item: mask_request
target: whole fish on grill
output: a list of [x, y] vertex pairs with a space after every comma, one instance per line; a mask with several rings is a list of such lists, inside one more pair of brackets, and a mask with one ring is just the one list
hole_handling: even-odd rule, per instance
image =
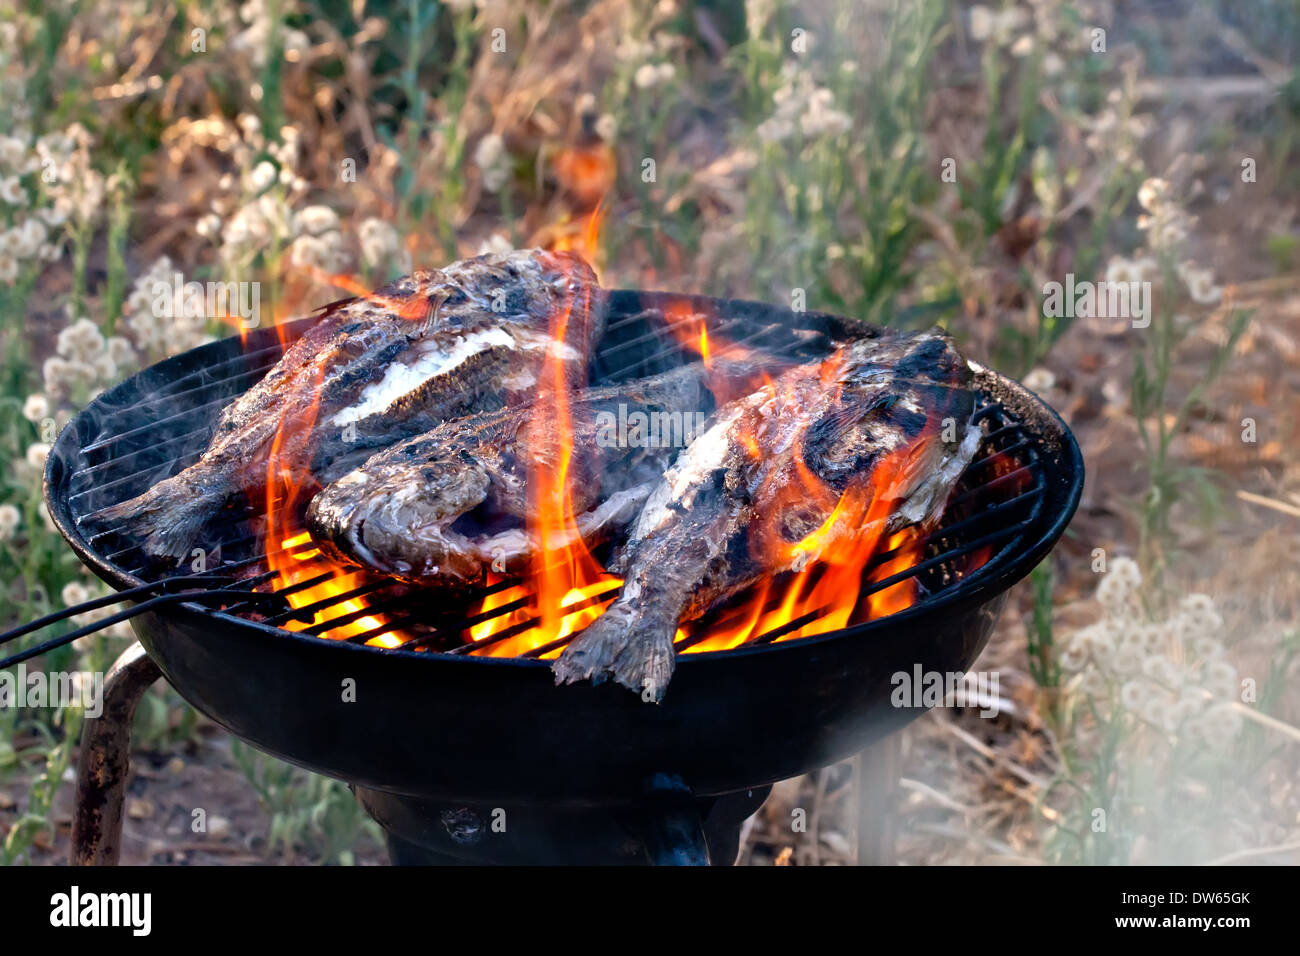
[[499, 573], [520, 570], [539, 548], [526, 519], [536, 506], [527, 487], [532, 469], [556, 470], [567, 453], [568, 484], [577, 533], [590, 547], [607, 540], [634, 520], [672, 455], [699, 432], [720, 398], [750, 392], [779, 361], [751, 350], [743, 361], [715, 358], [708, 367], [698, 362], [649, 378], [575, 392], [566, 399], [572, 434], [568, 442], [558, 433], [539, 400], [453, 421], [385, 450], [319, 492], [308, 507], [306, 522], [313, 539], [328, 557], [410, 581], [461, 589], [481, 584], [489, 567]]
[[[528, 250], [462, 260], [439, 270], [419, 270], [369, 295], [332, 304], [261, 381], [222, 411], [207, 450], [196, 463], [138, 496], [93, 515], [94, 523], [139, 538], [148, 554], [183, 558], [208, 520], [239, 491], [251, 496], [264, 494], [273, 446], [279, 471], [310, 489], [339, 477], [371, 454], [452, 418], [503, 407], [532, 396], [545, 354], [559, 348], [565, 379], [574, 388], [585, 384], [589, 357], [604, 325], [605, 297], [590, 266], [575, 253]], [[552, 322], [565, 324], [561, 341], [551, 343]]]
[[[696, 617], [764, 576], [806, 566], [824, 553], [912, 525], [937, 522], [949, 492], [978, 448], [983, 430], [969, 424], [974, 406], [970, 369], [944, 332], [936, 330], [923, 334], [853, 342], [825, 362], [794, 368], [760, 390], [719, 409], [710, 427], [683, 451], [647, 500], [611, 570], [625, 577], [621, 594], [601, 616], [568, 646], [553, 666], [557, 683], [611, 678], [651, 700], [660, 700], [674, 668], [673, 638], [680, 620]], [[839, 502], [873, 503], [872, 507], [836, 509]], [[816, 550], [795, 546], [812, 541]]]

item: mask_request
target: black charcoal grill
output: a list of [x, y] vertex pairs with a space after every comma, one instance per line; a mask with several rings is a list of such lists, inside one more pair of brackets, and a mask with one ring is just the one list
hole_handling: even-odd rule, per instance
[[[1084, 477], [1078, 445], [1055, 413], [1017, 383], [978, 367], [976, 377], [988, 437], [949, 502], [943, 524], [924, 539], [925, 560], [872, 586], [876, 591], [913, 576], [923, 596], [914, 606], [887, 617], [816, 637], [777, 642], [802, 620], [729, 651], [683, 654], [664, 702], [655, 707], [616, 685], [555, 687], [543, 649], [515, 658], [480, 657], [466, 639], [482, 594], [453, 603], [380, 577], [366, 580], [330, 601], [365, 596], [367, 607], [296, 632], [281, 626], [330, 603], [295, 610], [274, 596], [251, 600], [238, 592], [273, 587], [263, 548], [263, 507], [234, 505], [207, 537], [205, 593], [182, 603], [163, 604], [132, 619], [148, 658], [188, 701], [238, 737], [289, 762], [351, 782], [370, 813], [387, 829], [394, 862], [510, 861], [591, 862], [697, 862], [733, 858], [741, 820], [760, 804], [769, 784], [849, 756], [914, 718], [921, 710], [890, 706], [891, 676], [900, 671], [965, 671], [983, 648], [1009, 589], [1049, 552], [1074, 513]], [[135, 542], [82, 531], [84, 518], [185, 467], [202, 454], [219, 410], [258, 380], [311, 320], [206, 345], [157, 364], [96, 398], [60, 435], [47, 461], [45, 495], [54, 522], [86, 565], [117, 590], [131, 588], [192, 575], [192, 566], [160, 569], [146, 561]], [[608, 327], [596, 361], [596, 379], [611, 382], [663, 371], [692, 358], [667, 326], [685, 316], [706, 318], [710, 337], [816, 358], [848, 320], [745, 301], [618, 290], [612, 294]], [[342, 641], [330, 632], [380, 611], [387, 623]], [[111, 837], [112, 819], [81, 824], [83, 842]], [[364, 644], [388, 631], [411, 638], [392, 650]], [[335, 573], [324, 563], [305, 587]]]

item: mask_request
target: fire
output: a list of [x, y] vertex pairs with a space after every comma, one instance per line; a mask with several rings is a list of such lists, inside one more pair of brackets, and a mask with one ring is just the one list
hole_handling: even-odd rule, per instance
[[[872, 470], [870, 478], [835, 494], [795, 456], [792, 475], [769, 475], [769, 514], [754, 530], [753, 547], [766, 549], [772, 564], [795, 569], [766, 579], [727, 611], [681, 625], [676, 636], [684, 654], [733, 648], [754, 640], [783, 641], [824, 633], [903, 610], [918, 599], [917, 585], [911, 578], [879, 587], [923, 558], [923, 546], [914, 528], [886, 536], [884, 529], [897, 488], [907, 484], [925, 443], [918, 440]], [[549, 349], [539, 379], [537, 412], [531, 421], [528, 534], [540, 545], [522, 581], [490, 572], [484, 594], [470, 616], [465, 635], [483, 656], [558, 656], [566, 642], [600, 616], [619, 591], [622, 580], [606, 571], [577, 533], [570, 466], [573, 443], [569, 388], [561, 349]], [[297, 420], [282, 421], [269, 457], [267, 476], [267, 561], [291, 607], [310, 611], [311, 621], [286, 621], [289, 630], [311, 629], [332, 639], [362, 638], [372, 646], [397, 647], [409, 640], [385, 615], [370, 608], [363, 593], [372, 579], [360, 572], [346, 573], [323, 557], [297, 522], [313, 490], [304, 485], [308, 433], [317, 412], [312, 406]], [[669, 323], [681, 343], [711, 366], [714, 355], [743, 349], [710, 334], [707, 318], [682, 305], [670, 307]], [[836, 387], [839, 355], [786, 379], [783, 393], [771, 379], [764, 378], [773, 403], [792, 407], [808, 400], [810, 390]], [[811, 507], [826, 517], [795, 542], [783, 538], [779, 521], [789, 511]], [[563, 342], [572, 310], [586, 306], [570, 298], [551, 320], [551, 338]], [[764, 459], [762, 436], [756, 432], [740, 436], [757, 465]], [[595, 248], [601, 211], [595, 210], [578, 245]], [[345, 277], [326, 277], [346, 289], [369, 295]]]
[[[928, 437], [924, 435], [877, 464], [866, 479], [852, 482], [838, 495], [806, 467], [801, 454], [794, 456], [793, 473], [769, 472], [759, 493], [769, 509], [753, 530], [751, 543], [773, 567], [791, 567], [782, 580], [766, 577], [745, 601], [721, 619], [687, 624], [676, 635], [687, 653], [734, 648], [756, 639], [783, 641], [824, 633], [882, 617], [912, 605], [919, 597], [915, 580], [909, 578], [878, 588], [892, 575], [907, 570], [921, 560], [923, 548], [915, 528], [888, 535], [885, 527], [901, 488], [907, 487], [923, 459]], [[768, 384], [772, 403], [789, 407], [804, 402], [808, 387], [831, 388], [840, 358], [836, 356], [787, 382], [783, 394]], [[793, 542], [784, 537], [782, 523], [788, 515], [812, 509], [827, 516], [812, 530]], [[757, 465], [762, 463], [760, 436], [746, 433], [742, 437]], [[793, 440], [801, 447], [805, 434], [799, 432]], [[692, 639], [697, 626], [703, 639]]]
[[[754, 640], [783, 641], [829, 632], [891, 614], [909, 607], [920, 597], [917, 581], [903, 574], [924, 558], [924, 541], [914, 527], [889, 534], [886, 525], [901, 489], [912, 486], [934, 435], [928, 434], [897, 450], [861, 479], [836, 494], [795, 455], [791, 472], [771, 472], [761, 493], [769, 512], [754, 529], [750, 546], [761, 550], [771, 566], [793, 568], [783, 575], [766, 577], [745, 598], [702, 619], [681, 624], [675, 637], [682, 653], [730, 649]], [[513, 604], [513, 609], [472, 626], [469, 639], [485, 645], [474, 653], [504, 657], [528, 652], [546, 658], [559, 655], [567, 638], [597, 618], [617, 592], [620, 580], [605, 572], [574, 533], [567, 455], [572, 436], [563, 381], [557, 371], [545, 383], [548, 389], [542, 426], [558, 436], [561, 451], [557, 465], [532, 470], [535, 538], [544, 544], [526, 581], [485, 597], [478, 611], [484, 615]], [[838, 387], [839, 355], [819, 365], [766, 386], [775, 415], [783, 406], [788, 412], [809, 401], [812, 391]], [[825, 517], [797, 541], [783, 536], [782, 520], [810, 508]], [[677, 316], [678, 338], [698, 345], [698, 355], [710, 355], [708, 331], [702, 320], [693, 327], [687, 315]], [[757, 466], [763, 465], [763, 435], [756, 430], [741, 435]]]
[[[282, 625], [291, 630], [302, 630], [314, 625], [320, 625], [346, 617], [351, 619], [329, 629], [331, 639], [343, 639], [386, 630], [386, 622], [378, 616], [366, 613], [368, 606], [362, 597], [334, 600], [347, 592], [363, 585], [366, 580], [363, 574], [354, 573], [335, 576], [287, 595], [290, 606], [296, 609], [318, 602], [328, 602], [328, 607], [315, 612], [310, 623], [291, 620]], [[268, 556], [273, 569], [279, 572], [279, 587], [298, 585], [321, 575], [320, 565], [310, 563], [321, 558], [320, 551], [311, 546], [309, 533], [301, 532], [280, 541], [281, 551], [276, 557]], [[398, 647], [404, 642], [404, 636], [388, 630], [371, 637], [366, 643], [381, 647]], [[294, 550], [305, 545], [310, 546], [304, 551]]]
[[[558, 349], [549, 351], [539, 383], [538, 407], [532, 422], [531, 444], [535, 450], [552, 440], [558, 448], [558, 461], [547, 463], [543, 455], [535, 453], [529, 469], [531, 533], [540, 544], [531, 568], [539, 617], [535, 638], [538, 644], [564, 637], [600, 616], [600, 610], [593, 607], [575, 615], [563, 609], [593, 595], [593, 587], [609, 577], [578, 536], [569, 475], [573, 438], [566, 367]], [[570, 297], [553, 323], [552, 341], [563, 342], [574, 304], [572, 286]]]
[[[313, 394], [317, 398], [301, 415], [282, 418], [271, 446], [266, 473], [266, 528], [264, 536], [268, 569], [276, 573], [272, 589], [283, 593], [292, 609], [312, 608], [311, 620], [289, 620], [280, 625], [295, 632], [315, 628], [331, 639], [342, 640], [370, 635], [364, 643], [380, 647], [397, 647], [410, 638], [391, 628], [385, 616], [371, 613], [364, 595], [350, 593], [362, 590], [370, 579], [360, 572], [346, 573], [312, 546], [310, 536], [298, 523], [314, 491], [309, 479], [310, 436], [317, 416], [323, 370], [316, 370]], [[411, 308], [373, 295], [354, 279], [313, 270], [312, 277], [360, 295], [370, 297], [412, 321], [418, 317]], [[276, 312], [276, 328], [283, 344], [288, 345], [284, 329], [286, 317], [292, 313], [285, 302]]]
[[[865, 478], [836, 493], [794, 456], [793, 473], [769, 476], [768, 513], [754, 529], [752, 547], [763, 549], [773, 565], [793, 569], [767, 578], [726, 608], [680, 625], [676, 637], [681, 653], [697, 653], [732, 648], [754, 640], [786, 641], [847, 627], [903, 610], [919, 598], [918, 584], [910, 577], [888, 581], [923, 560], [925, 543], [916, 529], [885, 533], [897, 489], [907, 484], [925, 443], [921, 440], [892, 454]], [[618, 594], [623, 581], [607, 571], [578, 536], [570, 467], [573, 442], [569, 387], [561, 349], [549, 349], [539, 377], [537, 411], [530, 422], [528, 480], [530, 503], [526, 532], [539, 546], [521, 579], [492, 572], [463, 632], [474, 655], [557, 657], [569, 639], [597, 619]], [[360, 572], [348, 573], [324, 558], [297, 520], [309, 500], [306, 438], [317, 414], [314, 406], [297, 419], [282, 421], [271, 450], [266, 475], [266, 560], [277, 576], [272, 586], [312, 620], [285, 622], [292, 631], [309, 629], [331, 639], [358, 638], [373, 646], [397, 647], [411, 639], [388, 616], [368, 604], [365, 593], [376, 579]], [[551, 249], [576, 251], [595, 266], [600, 258], [600, 234], [613, 173], [601, 157], [584, 154], [562, 157], [559, 170], [570, 194], [586, 198], [572, 220], [556, 229]], [[684, 301], [668, 308], [668, 328], [688, 354], [699, 356], [711, 373], [719, 356], [751, 356], [745, 347], [710, 331], [709, 320]], [[775, 405], [805, 402], [811, 390], [835, 387], [839, 356], [835, 356], [785, 386], [784, 394], [768, 376], [761, 377]], [[311, 278], [369, 297], [405, 316], [412, 307], [379, 299], [350, 277], [313, 272]], [[564, 306], [551, 318], [551, 341], [562, 343], [573, 309], [585, 307], [575, 283]], [[825, 515], [798, 540], [787, 540], [782, 523], [790, 514]], [[718, 400], [727, 402], [753, 387], [710, 375]], [[757, 466], [764, 460], [764, 436], [756, 430], [740, 437]]]
[[600, 276], [600, 255], [599, 236], [605, 213], [604, 204], [600, 203], [592, 210], [568, 224], [564, 229], [548, 246], [554, 251], [572, 251], [582, 256]]
[[[887, 538], [883, 551], [862, 550], [863, 558], [809, 567], [778, 584], [775, 578], [764, 579], [751, 595], [716, 620], [706, 619], [681, 625], [675, 639], [685, 654], [730, 649], [764, 637], [774, 643], [812, 636], [883, 617], [908, 608], [919, 598], [916, 583], [908, 578], [880, 589], [874, 587], [892, 575], [909, 569], [923, 557], [916, 529], [905, 529]], [[888, 556], [873, 567], [871, 558], [877, 555]], [[706, 635], [700, 640], [691, 639], [697, 632]]]
[[[530, 423], [529, 444], [532, 454], [528, 469], [530, 507], [527, 533], [539, 545], [529, 567], [529, 584], [511, 587], [485, 598], [478, 611], [482, 614], [513, 602], [523, 602], [519, 608], [470, 628], [471, 640], [482, 641], [504, 631], [532, 623], [518, 634], [484, 647], [487, 655], [508, 656], [541, 649], [581, 630], [599, 617], [622, 581], [604, 570], [577, 533], [576, 515], [571, 492], [570, 467], [573, 439], [566, 365], [558, 348], [547, 352], [539, 382], [536, 410]], [[563, 342], [574, 306], [585, 309], [589, 302], [575, 303], [574, 296], [589, 294], [585, 289], [578, 293], [575, 282], [570, 288], [569, 298], [551, 322], [551, 341]], [[598, 239], [600, 208], [591, 215], [591, 231], [586, 240], [593, 248]], [[542, 656], [559, 652], [558, 647]]]

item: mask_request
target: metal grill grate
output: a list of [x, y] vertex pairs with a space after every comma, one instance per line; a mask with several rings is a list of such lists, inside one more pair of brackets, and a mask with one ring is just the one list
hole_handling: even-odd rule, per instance
[[[68, 480], [68, 504], [79, 525], [100, 509], [133, 496], [200, 458], [221, 408], [260, 379], [282, 354], [281, 345], [263, 346], [156, 384], [133, 402], [102, 411], [82, 451], [83, 460]], [[983, 568], [991, 568], [1018, 552], [1025, 534], [1039, 521], [1046, 491], [1036, 438], [1002, 405], [983, 395], [975, 417], [987, 423], [986, 440], [954, 491], [941, 525], [919, 540], [923, 559], [904, 571], [864, 586], [863, 597], [911, 578], [917, 582], [921, 603], [960, 585]], [[469, 628], [526, 606], [527, 597], [512, 601], [487, 613], [473, 614], [487, 596], [524, 583], [520, 580], [504, 580], [443, 606], [432, 607], [428, 592], [390, 579], [338, 569], [320, 557], [300, 561], [301, 581], [274, 592], [285, 600], [278, 610], [233, 599], [223, 612], [250, 616], [276, 627], [299, 621], [298, 630], [324, 638], [340, 637], [332, 632], [381, 615], [384, 623], [342, 639], [359, 644], [400, 633], [404, 649], [453, 654], [478, 653], [533, 626], [526, 620], [472, 643]], [[594, 364], [596, 382], [609, 383], [661, 372], [692, 358], [680, 343], [691, 335], [672, 331], [671, 324], [705, 322], [711, 342], [760, 347], [792, 357], [824, 355], [828, 332], [814, 328], [793, 329], [782, 323], [759, 324], [750, 318], [687, 312], [669, 318], [659, 309], [645, 307], [610, 321]], [[275, 578], [262, 545], [262, 509], [246, 503], [229, 507], [213, 534], [221, 540], [207, 557], [210, 571], [236, 574], [231, 590], [266, 585]], [[154, 581], [171, 575], [148, 563], [137, 545], [105, 530], [88, 538], [91, 549], [135, 577]], [[287, 597], [346, 574], [351, 582], [345, 591], [301, 608], [291, 608]], [[676, 647], [683, 651], [707, 637], [711, 627], [725, 626], [744, 595], [700, 621]], [[817, 616], [813, 612], [748, 641], [764, 645], [800, 629]], [[866, 575], [887, 562], [898, 552], [885, 550], [868, 563]], [[535, 658], [560, 648], [570, 636], [524, 654]], [[601, 603], [617, 594], [616, 586], [585, 603]], [[287, 553], [308, 554], [315, 548], [309, 541]], [[345, 603], [364, 596], [364, 609], [344, 608]], [[194, 605], [202, 613], [219, 613], [215, 607]], [[188, 563], [174, 573], [191, 573]], [[329, 619], [311, 624], [318, 613]]]

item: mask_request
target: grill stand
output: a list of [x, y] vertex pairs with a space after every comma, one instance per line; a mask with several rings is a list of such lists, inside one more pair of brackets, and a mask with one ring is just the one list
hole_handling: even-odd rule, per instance
[[771, 789], [768, 785], [713, 798], [695, 798], [678, 778], [660, 774], [648, 782], [644, 797], [631, 805], [582, 807], [450, 805], [358, 787], [354, 788], [363, 807], [384, 828], [393, 865], [538, 865], [732, 865], [738, 854], [742, 823], [763, 803]]
[[87, 719], [83, 724], [78, 764], [76, 797], [70, 854], [71, 865], [117, 865], [120, 853], [124, 793], [129, 773], [131, 733], [135, 710], [145, 691], [163, 675], [137, 641], [121, 654], [105, 675], [103, 690], [103, 708], [100, 717]]

